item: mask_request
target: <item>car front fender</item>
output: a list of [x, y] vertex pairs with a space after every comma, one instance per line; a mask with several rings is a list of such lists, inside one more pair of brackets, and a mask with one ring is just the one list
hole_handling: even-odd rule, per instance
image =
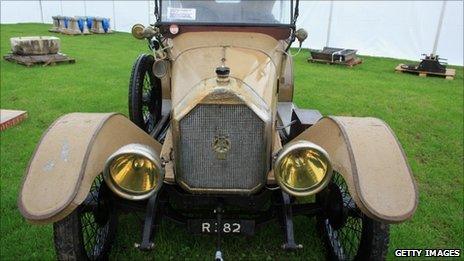
[[105, 162], [110, 155], [122, 146], [132, 143], [140, 143], [150, 146], [159, 153], [162, 146], [128, 119], [122, 115], [114, 113], [71, 113], [61, 117], [54, 122], [43, 135], [28, 165], [18, 199], [18, 206], [21, 213], [27, 220], [33, 223], [45, 224], [58, 221], [67, 216], [85, 200], [94, 180], [103, 170]]
[[295, 138], [295, 140], [306, 140], [316, 143], [327, 151], [331, 159], [334, 170], [341, 174], [344, 178], [351, 195], [362, 212], [371, 218], [388, 223], [398, 223], [411, 218], [417, 208], [418, 200], [417, 187], [403, 150], [395, 135], [388, 125], [380, 119], [372, 118], [346, 117], [331, 117], [324, 118]]

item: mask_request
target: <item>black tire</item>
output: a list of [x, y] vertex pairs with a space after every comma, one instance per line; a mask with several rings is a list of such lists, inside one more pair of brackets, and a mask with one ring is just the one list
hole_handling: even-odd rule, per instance
[[148, 133], [151, 133], [161, 118], [162, 100], [161, 80], [153, 75], [152, 69], [154, 62], [154, 56], [147, 54], [143, 54], [138, 57], [133, 66], [129, 86], [129, 99], [128, 103], [129, 111], [129, 117], [135, 124]]
[[53, 224], [55, 249], [58, 260], [107, 260], [116, 231], [117, 221], [116, 211], [112, 205], [111, 194], [99, 175], [96, 179], [93, 184], [90, 192], [83, 204], [82, 204], [68, 216]]
[[328, 260], [385, 260], [388, 249], [389, 239], [389, 225], [372, 219], [363, 214], [356, 205], [349, 193], [345, 182], [340, 174], [335, 173], [332, 181], [324, 191], [317, 195], [316, 200], [326, 208], [326, 215], [317, 217], [317, 221], [318, 227], [328, 251]]

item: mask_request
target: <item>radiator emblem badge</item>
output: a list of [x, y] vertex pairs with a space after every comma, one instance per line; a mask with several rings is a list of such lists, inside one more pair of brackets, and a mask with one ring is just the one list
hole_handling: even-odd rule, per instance
[[212, 147], [215, 152], [218, 159], [221, 160], [225, 160], [227, 154], [230, 149], [230, 141], [227, 136], [219, 135], [214, 138], [214, 139]]

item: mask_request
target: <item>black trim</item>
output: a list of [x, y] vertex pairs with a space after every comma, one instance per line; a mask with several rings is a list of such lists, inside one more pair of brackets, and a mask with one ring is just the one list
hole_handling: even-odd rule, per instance
[[154, 1], [155, 5], [154, 10], [155, 19], [155, 23], [159, 22], [158, 21], [159, 13], [160, 8], [159, 10], [158, 1], [156, 0]]
[[295, 23], [295, 20], [293, 14], [294, 7], [293, 4], [293, 0], [291, 0], [290, 6], [291, 4], [290, 9], [291, 22], [294, 26]]

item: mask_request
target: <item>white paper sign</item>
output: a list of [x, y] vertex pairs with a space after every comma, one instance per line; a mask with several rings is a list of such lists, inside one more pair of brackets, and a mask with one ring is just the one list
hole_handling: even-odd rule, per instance
[[196, 20], [196, 9], [192, 8], [174, 8], [168, 7], [167, 10], [167, 19], [170, 20]]

